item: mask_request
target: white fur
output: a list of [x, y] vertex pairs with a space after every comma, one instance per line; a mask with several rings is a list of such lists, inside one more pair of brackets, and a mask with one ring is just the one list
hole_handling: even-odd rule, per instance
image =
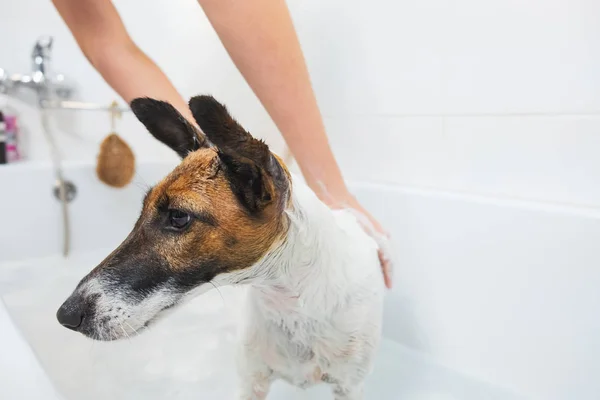
[[249, 269], [221, 276], [216, 279], [218, 285], [250, 282], [240, 348], [239, 370], [241, 382], [240, 399], [249, 400], [264, 399], [273, 380], [280, 378], [302, 387], [325, 381], [332, 384], [336, 399], [361, 400], [364, 381], [370, 371], [374, 353], [380, 339], [384, 285], [375, 241], [367, 235], [354, 215], [347, 210], [333, 211], [321, 202], [307, 186], [294, 180], [291, 208], [286, 211], [290, 223], [286, 238], [278, 244], [258, 263]]
[[177, 294], [168, 286], [164, 286], [157, 289], [137, 303], [133, 303], [118, 289], [109, 290], [103, 278], [94, 277], [81, 286], [76, 290], [85, 298], [96, 296], [95, 304], [94, 333], [94, 338], [100, 340], [111, 340], [136, 334], [158, 315], [166, 315], [164, 308], [179, 302], [182, 296]]

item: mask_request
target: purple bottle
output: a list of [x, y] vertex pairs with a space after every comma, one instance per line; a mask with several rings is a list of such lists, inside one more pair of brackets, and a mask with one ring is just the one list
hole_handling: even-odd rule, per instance
[[17, 120], [16, 116], [8, 115], [5, 116], [6, 134], [6, 157], [8, 163], [14, 162], [22, 158], [19, 152], [18, 139], [18, 133]]
[[4, 118], [4, 114], [0, 111], [0, 164], [5, 164], [8, 162], [7, 157], [6, 147], [7, 137], [6, 130], [6, 126]]

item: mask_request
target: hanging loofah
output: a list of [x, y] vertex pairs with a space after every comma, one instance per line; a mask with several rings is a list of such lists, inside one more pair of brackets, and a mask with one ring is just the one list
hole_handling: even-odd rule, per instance
[[117, 102], [113, 102], [111, 106], [111, 127], [112, 133], [107, 136], [100, 145], [100, 151], [98, 156], [96, 172], [99, 179], [106, 184], [113, 187], [122, 188], [131, 182], [135, 172], [135, 157], [130, 147], [115, 133], [116, 129], [116, 119], [120, 117], [120, 113]]
[[107, 185], [119, 188], [123, 187], [130, 183], [135, 173], [135, 160], [133, 152], [127, 144], [117, 134], [113, 133], [105, 138], [100, 146], [100, 151], [98, 156], [96, 172], [99, 179]]

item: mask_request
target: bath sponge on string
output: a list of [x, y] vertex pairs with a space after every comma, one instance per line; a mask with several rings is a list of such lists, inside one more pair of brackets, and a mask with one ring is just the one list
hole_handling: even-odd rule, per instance
[[124, 187], [130, 183], [135, 173], [135, 157], [130, 147], [116, 132], [116, 119], [121, 116], [117, 103], [113, 102], [111, 106], [111, 133], [102, 141], [98, 155], [96, 172], [99, 179], [104, 183], [110, 186], [118, 188]]

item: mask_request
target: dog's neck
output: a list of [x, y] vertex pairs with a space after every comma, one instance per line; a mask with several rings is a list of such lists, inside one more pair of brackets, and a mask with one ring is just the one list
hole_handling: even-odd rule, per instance
[[255, 282], [255, 286], [268, 285], [282, 285], [288, 289], [300, 290], [303, 283], [311, 280], [317, 275], [330, 275], [339, 272], [335, 265], [342, 262], [345, 257], [339, 235], [342, 233], [331, 210], [319, 200], [316, 196], [303, 182], [293, 184], [291, 204], [285, 212], [287, 221], [289, 226], [285, 238], [265, 258], [261, 264], [267, 273], [260, 279]]
[[[364, 277], [370, 271], [364, 262], [371, 263], [376, 256], [375, 243], [365, 234], [354, 217], [349, 212], [339, 211], [334, 212], [317, 198], [310, 188], [303, 183], [295, 180], [292, 190], [292, 201], [286, 212], [289, 227], [285, 238], [260, 262], [252, 268], [251, 276], [247, 279], [255, 293], [266, 300], [271, 300], [274, 306], [310, 307], [325, 308], [336, 307], [339, 301], [343, 301], [345, 292]], [[363, 270], [355, 266], [363, 264]]]

